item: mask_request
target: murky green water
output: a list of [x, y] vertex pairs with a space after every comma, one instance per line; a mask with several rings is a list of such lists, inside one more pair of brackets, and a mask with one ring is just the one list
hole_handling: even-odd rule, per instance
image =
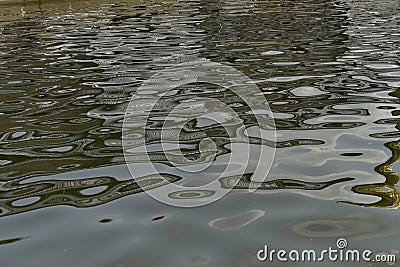
[[[100, 1], [0, 3], [0, 217], [0, 266], [263, 266], [272, 264], [257, 261], [256, 252], [266, 244], [274, 248], [309, 248], [322, 249], [335, 245], [337, 238], [347, 238], [350, 247], [397, 254], [400, 249], [397, 208], [399, 204], [400, 102], [400, 3], [395, 0], [367, 1], [169, 1]], [[251, 78], [262, 91], [274, 115], [277, 134], [275, 160], [266, 182], [254, 193], [248, 193], [243, 186], [235, 189], [222, 199], [210, 205], [189, 209], [168, 206], [156, 201], [141, 191], [127, 169], [121, 145], [121, 131], [124, 114], [131, 96], [144, 81], [162, 69], [203, 57], [236, 68]], [[240, 108], [241, 102], [235, 96], [205, 85], [181, 86], [175, 93], [163, 98], [162, 107], [166, 109], [197, 96], [210, 96]], [[187, 146], [183, 154], [196, 159], [200, 140], [207, 137], [218, 141], [217, 155], [229, 153], [225, 146], [231, 141], [220, 128], [193, 126], [196, 131], [180, 132], [179, 136]], [[330, 266], [387, 266], [379, 263], [326, 263]], [[161, 154], [150, 152], [152, 159], [162, 165], [167, 163]], [[157, 143], [158, 134], [147, 136], [148, 146]], [[182, 177], [196, 184], [200, 176]], [[309, 266], [311, 263], [300, 263], [296, 266]], [[244, 120], [245, 125], [251, 125], [251, 120]]]

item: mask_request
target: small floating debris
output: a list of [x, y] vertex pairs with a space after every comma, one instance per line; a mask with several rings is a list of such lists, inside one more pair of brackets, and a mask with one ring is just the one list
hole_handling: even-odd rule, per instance
[[339, 155], [344, 156], [351, 157], [362, 156], [363, 154], [364, 153], [354, 152], [345, 152], [347, 153], [342, 153]]
[[157, 221], [162, 219], [166, 216], [160, 216], [153, 218], [152, 221]]
[[0, 245], [4, 245], [13, 243], [19, 241], [26, 239], [28, 239], [31, 237], [17, 237], [19, 238], [14, 238], [2, 240], [0, 240]]

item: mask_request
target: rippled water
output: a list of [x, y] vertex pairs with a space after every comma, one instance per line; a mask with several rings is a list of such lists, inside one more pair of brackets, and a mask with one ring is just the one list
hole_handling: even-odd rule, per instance
[[[375, 252], [400, 251], [397, 208], [399, 204], [400, 74], [400, 3], [395, 0], [367, 1], [190, 1], [181, 2], [141, 1], [97, 1], [37, 2], [18, 3], [0, 2], [0, 137], [0, 266], [229, 266], [259, 266], [255, 254], [264, 244], [277, 248], [326, 248], [333, 245], [339, 237], [346, 237], [352, 247], [369, 248]], [[175, 208], [159, 203], [143, 193], [137, 181], [146, 181], [151, 188], [164, 186], [159, 178], [139, 168], [140, 177], [133, 179], [126, 166], [122, 148], [122, 124], [129, 100], [139, 87], [154, 74], [168, 67], [200, 59], [207, 59], [236, 68], [252, 79], [268, 101], [275, 120], [277, 140], [268, 145], [276, 147], [276, 155], [268, 178], [255, 193], [248, 193], [250, 175], [244, 176], [231, 193], [211, 205], [192, 209]], [[169, 133], [184, 144], [182, 160], [209, 160], [208, 154], [199, 154], [199, 142], [206, 137], [217, 143], [216, 155], [220, 157], [230, 153], [227, 129], [194, 122], [186, 125], [185, 131]], [[179, 103], [185, 103], [199, 96], [214, 98], [245, 114], [240, 97], [208, 84], [190, 84], [164, 96], [157, 107], [160, 112], [167, 112]], [[168, 160], [153, 147], [159, 143], [158, 121], [154, 120], [153, 128], [145, 139], [152, 160], [168, 167]], [[171, 171], [165, 175], [170, 182], [203, 183], [209, 174], [185, 177]], [[139, 164], [142, 159], [139, 151], [128, 160]], [[254, 124], [251, 118], [241, 116], [246, 127]], [[229, 177], [221, 180], [221, 187], [229, 185]], [[171, 197], [183, 198], [191, 196], [172, 193]], [[195, 114], [199, 110], [193, 109], [187, 112]], [[349, 266], [343, 262], [334, 266]]]

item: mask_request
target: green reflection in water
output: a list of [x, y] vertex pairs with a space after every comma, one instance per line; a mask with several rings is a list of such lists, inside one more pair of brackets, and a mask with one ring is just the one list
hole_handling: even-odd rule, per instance
[[[378, 201], [373, 203], [361, 203], [345, 202], [348, 203], [356, 204], [361, 206], [370, 207], [393, 208], [397, 209], [400, 205], [400, 173], [396, 173], [393, 169], [395, 163], [400, 161], [400, 140], [396, 140], [398, 141], [389, 142], [384, 145], [391, 151], [392, 155], [387, 161], [382, 164], [378, 165], [375, 169], [376, 172], [382, 175], [386, 178], [385, 182], [381, 183], [368, 184], [362, 185], [357, 185], [352, 188], [352, 191], [357, 193], [376, 196], [382, 199]], [[389, 95], [400, 98], [400, 90], [396, 90], [395, 92], [389, 93]], [[392, 113], [393, 116], [398, 116], [400, 110], [393, 110]], [[396, 128], [398, 130], [400, 130], [400, 123], [397, 123]]]
[[362, 185], [357, 185], [352, 188], [352, 191], [361, 194], [376, 196], [382, 199], [378, 201], [373, 203], [361, 203], [345, 202], [350, 203], [368, 207], [396, 208], [400, 207], [400, 192], [399, 188], [400, 178], [400, 174], [393, 172], [393, 164], [400, 161], [400, 140], [399, 141], [391, 142], [384, 145], [392, 151], [392, 156], [384, 163], [376, 167], [375, 171], [382, 175], [386, 178], [385, 182], [381, 183], [368, 184]]

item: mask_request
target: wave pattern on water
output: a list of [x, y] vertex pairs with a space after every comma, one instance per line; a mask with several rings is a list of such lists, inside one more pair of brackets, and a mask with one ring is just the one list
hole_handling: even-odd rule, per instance
[[[232, 66], [249, 76], [262, 91], [274, 114], [278, 140], [269, 144], [278, 149], [272, 177], [283, 177], [264, 184], [260, 189], [295, 189], [312, 197], [328, 199], [334, 194], [339, 201], [375, 207], [399, 207], [398, 183], [399, 139], [399, 64], [398, 2], [384, 1], [370, 5], [368, 1], [349, 1], [293, 3], [288, 1], [220, 2], [204, 1], [145, 3], [140, 1], [119, 4], [102, 1], [84, 3], [73, 2], [69, 5], [47, 3], [38, 9], [34, 4], [23, 8], [5, 5], [1, 10], [0, 29], [0, 114], [2, 121], [0, 128], [0, 203], [3, 216], [43, 207], [64, 204], [79, 207], [98, 205], [141, 190], [121, 190], [135, 185], [134, 180], [121, 181], [120, 177], [77, 178], [73, 181], [55, 181], [45, 178], [51, 175], [125, 163], [121, 147], [121, 127], [127, 104], [137, 88], [159, 70], [184, 62], [205, 58]], [[198, 143], [205, 138], [213, 138], [217, 145], [217, 157], [231, 152], [225, 146], [231, 142], [221, 126], [199, 127], [193, 120], [180, 134], [171, 129], [171, 134], [189, 147], [180, 149], [186, 159], [203, 161], [213, 159], [199, 153]], [[162, 113], [180, 103], [202, 96], [214, 97], [241, 111], [243, 103], [236, 96], [209, 86], [194, 85], [181, 88], [160, 100], [157, 107]], [[160, 136], [156, 129], [161, 123], [155, 120], [146, 138], [146, 146], [159, 144]], [[154, 162], [169, 164], [165, 154], [155, 151], [148, 154]], [[92, 196], [79, 191], [106, 185], [104, 190]], [[344, 195], [334, 184], [342, 184], [358, 194]], [[130, 161], [142, 162], [144, 156], [139, 152], [130, 156]], [[242, 116], [244, 123], [250, 127], [254, 122], [251, 117]], [[392, 156], [382, 165], [383, 158], [388, 156], [383, 146], [390, 149]], [[39, 177], [39, 181], [24, 185], [24, 180]], [[376, 174], [384, 175], [386, 182], [376, 183], [382, 178]], [[256, 137], [250, 141], [255, 145], [260, 142]], [[20, 206], [25, 198], [28, 204]]]

